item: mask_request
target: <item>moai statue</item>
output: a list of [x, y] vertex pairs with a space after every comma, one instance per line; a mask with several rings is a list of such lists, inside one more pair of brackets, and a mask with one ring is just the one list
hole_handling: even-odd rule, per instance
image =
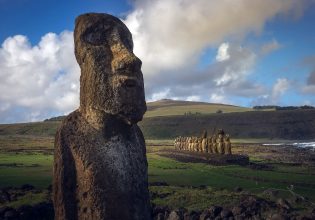
[[189, 150], [189, 137], [185, 137], [185, 144], [184, 142], [185, 146], [185, 150]]
[[177, 145], [177, 141], [178, 137], [176, 137], [174, 141], [174, 147], [176, 151], [178, 149]]
[[198, 140], [199, 152], [203, 152], [202, 139], [201, 137], [198, 137]]
[[56, 220], [74, 220], [78, 219], [109, 220], [144, 220], [151, 219], [145, 142], [141, 131], [136, 123], [141, 121], [146, 110], [143, 79], [141, 68], [141, 62], [133, 53], [133, 45], [131, 33], [120, 19], [107, 14], [90, 13], [77, 17], [74, 31], [75, 55], [81, 69], [80, 86], [80, 107], [65, 119], [56, 134], [55, 145], [53, 175], [53, 200]]
[[178, 140], [178, 149], [181, 150], [182, 150], [183, 146], [183, 138], [185, 138], [180, 136]]
[[189, 145], [188, 143], [189, 149], [187, 150], [192, 151], [193, 151], [193, 142], [192, 137], [189, 137]]
[[191, 147], [191, 151], [195, 151], [195, 138], [193, 137], [191, 137], [192, 141]]
[[208, 150], [206, 151], [210, 154], [214, 153], [213, 150], [213, 148], [212, 137], [208, 137], [210, 138], [207, 138], [207, 144]]
[[217, 141], [217, 137], [215, 136], [216, 135], [212, 136], [212, 146], [213, 152], [214, 154], [218, 154], [219, 153], [218, 149], [218, 145], [216, 139]]
[[220, 154], [224, 154], [225, 153], [224, 149], [225, 151], [224, 146], [224, 134], [225, 134], [223, 129], [219, 129], [217, 133], [217, 147], [218, 151]]
[[180, 141], [181, 137], [180, 136], [176, 138], [176, 149], [179, 150], [180, 148]]
[[203, 136], [201, 144], [202, 148], [202, 151], [206, 153], [208, 153], [208, 142], [207, 137], [208, 136], [204, 137]]
[[226, 133], [224, 140], [225, 150], [225, 154], [232, 154], [231, 147], [230, 136], [227, 134]]
[[222, 134], [218, 134], [217, 142], [217, 146], [219, 147], [217, 147], [220, 154], [224, 154], [225, 153], [224, 150], [224, 146], [223, 135]]
[[182, 150], [183, 146], [183, 138], [185, 137], [179, 137], [178, 144], [178, 149], [181, 150]]
[[194, 151], [197, 152], [198, 150], [198, 138], [196, 137], [194, 137]]

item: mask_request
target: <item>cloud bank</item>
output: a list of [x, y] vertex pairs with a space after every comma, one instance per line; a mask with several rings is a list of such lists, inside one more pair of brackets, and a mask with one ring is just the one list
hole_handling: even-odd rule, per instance
[[309, 73], [307, 78], [306, 85], [302, 86], [301, 91], [305, 94], [309, 94], [314, 95], [315, 93], [315, 56], [310, 56], [308, 57], [307, 57], [303, 60], [302, 65], [306, 66], [310, 69], [310, 73]]
[[[286, 88], [286, 82], [279, 78], [270, 93], [264, 86], [250, 80], [249, 76], [253, 73], [255, 65], [261, 54], [267, 54], [279, 48], [280, 44], [274, 39], [268, 44], [262, 46], [260, 52], [244, 44], [243, 40], [250, 33], [258, 34], [263, 31], [265, 23], [280, 15], [300, 15], [307, 1], [285, 0], [237, 0], [224, 0], [220, 1], [212, 0], [135, 0], [134, 8], [123, 20], [132, 32], [134, 41], [134, 52], [143, 62], [143, 70], [145, 82], [147, 100], [155, 100], [163, 98], [168, 98], [233, 103], [233, 96], [251, 98], [263, 96], [273, 101], [278, 100], [282, 94], [279, 88]], [[43, 36], [40, 42], [36, 45], [31, 45], [26, 36], [18, 35], [5, 39], [0, 49], [0, 111], [1, 123], [21, 121], [34, 121], [62, 114], [66, 114], [78, 107], [79, 99], [79, 76], [80, 72], [73, 53], [73, 39], [72, 32], [65, 31], [60, 34], [49, 33]], [[204, 57], [208, 49], [218, 49], [214, 57]]]
[[[275, 1], [271, 0], [242, 0], [238, 1], [226, 0], [221, 1], [207, 0], [192, 1], [188, 0], [135, 0], [135, 10], [128, 15], [125, 22], [133, 34], [135, 46], [134, 50], [143, 62], [143, 70], [146, 82], [146, 91], [148, 100], [154, 100], [157, 94], [162, 94], [166, 97], [183, 99], [193, 96], [206, 101], [220, 101], [231, 102], [230, 96], [235, 95], [249, 97], [260, 95], [268, 95], [265, 87], [247, 79], [252, 72], [258, 58], [280, 48], [280, 44], [275, 38], [260, 47], [259, 51], [244, 45], [244, 37], [251, 33], [257, 34], [262, 33], [265, 23], [278, 16], [297, 16], [301, 14], [307, 1], [284, 0]], [[208, 48], [218, 48], [215, 60], [209, 56], [207, 67], [201, 71], [199, 67], [200, 60]]]
[[42, 37], [40, 42], [35, 46], [31, 46], [28, 40], [25, 36], [19, 35], [7, 38], [3, 43], [0, 52], [0, 99], [1, 105], [0, 109], [1, 123], [16, 121], [36, 121], [57, 114], [64, 114], [69, 112], [78, 106], [79, 92], [79, 68], [73, 54], [73, 38], [72, 33], [68, 31], [64, 31], [59, 35], [49, 33]]

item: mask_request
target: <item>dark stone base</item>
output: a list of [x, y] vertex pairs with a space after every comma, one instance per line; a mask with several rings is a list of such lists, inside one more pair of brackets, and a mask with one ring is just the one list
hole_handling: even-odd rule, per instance
[[166, 150], [159, 153], [162, 156], [168, 157], [182, 162], [203, 163], [207, 163], [213, 165], [224, 165], [235, 164], [243, 166], [245, 166], [249, 165], [249, 157], [246, 155], [230, 154], [232, 155], [212, 154], [205, 153], [199, 152], [184, 151], [174, 150]]

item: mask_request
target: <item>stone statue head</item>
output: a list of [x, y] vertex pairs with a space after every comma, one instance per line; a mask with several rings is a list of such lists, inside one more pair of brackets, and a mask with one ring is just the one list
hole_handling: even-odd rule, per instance
[[81, 69], [80, 86], [80, 111], [87, 115], [94, 111], [103, 112], [108, 115], [113, 115], [122, 118], [130, 124], [136, 123], [141, 120], [146, 110], [143, 77], [141, 70], [141, 60], [134, 55], [133, 50], [133, 46], [132, 35], [124, 23], [117, 18], [107, 14], [89, 13], [81, 15], [76, 18], [74, 34], [75, 50], [75, 54], [77, 61]]

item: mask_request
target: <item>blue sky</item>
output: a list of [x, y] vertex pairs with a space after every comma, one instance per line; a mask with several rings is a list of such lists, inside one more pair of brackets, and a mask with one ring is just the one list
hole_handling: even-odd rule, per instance
[[66, 2], [54, 0], [0, 0], [0, 123], [6, 123], [41, 120], [50, 117], [69, 113], [78, 107], [79, 81], [80, 70], [74, 58], [72, 31], [74, 27], [74, 20], [77, 15], [87, 12], [100, 12], [109, 13], [121, 18], [132, 32], [135, 46], [134, 52], [143, 62], [143, 71], [145, 80], [146, 100], [152, 101], [164, 98], [226, 103], [245, 106], [262, 105], [315, 105], [315, 0], [245, 0], [231, 1], [198, 0], [194, 1], [184, 0], [133, 0], [97, 1], [70, 0]]

